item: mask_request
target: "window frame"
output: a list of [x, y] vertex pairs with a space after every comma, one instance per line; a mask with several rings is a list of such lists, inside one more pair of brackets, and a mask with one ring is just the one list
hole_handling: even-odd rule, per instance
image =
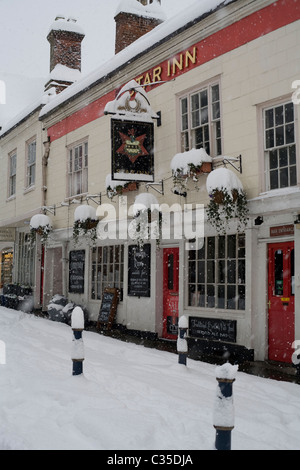
[[[88, 137], [72, 144], [67, 147], [67, 198], [75, 197], [84, 194], [88, 194], [88, 162], [89, 158], [88, 141]], [[77, 184], [79, 189], [75, 189]], [[80, 149], [82, 150], [80, 155]], [[75, 155], [77, 150], [77, 156]]]
[[[186, 289], [185, 304], [187, 309], [196, 309], [202, 311], [215, 311], [216, 309], [226, 312], [241, 312], [245, 313], [246, 309], [247, 263], [246, 252], [246, 237], [245, 233], [237, 233], [222, 235], [205, 237], [204, 246], [201, 250], [191, 250], [187, 252], [186, 261], [186, 267], [188, 275], [186, 281]], [[233, 257], [229, 242], [235, 238], [235, 251]], [[209, 244], [211, 239], [214, 239], [214, 247], [213, 251]], [[224, 244], [223, 256], [221, 256], [221, 244], [222, 240]], [[223, 297], [217, 294], [223, 289], [224, 293]], [[203, 252], [204, 249], [204, 257], [199, 257]], [[195, 274], [194, 280], [192, 280], [193, 271]], [[227, 267], [235, 267], [230, 271]], [[194, 260], [191, 251], [195, 253]], [[211, 294], [213, 290], [213, 297]]]
[[[201, 148], [201, 144], [196, 142], [197, 134], [198, 129], [202, 134], [202, 141], [209, 142], [209, 149], [206, 148], [207, 153], [212, 157], [221, 156], [223, 149], [222, 101], [221, 90], [221, 78], [217, 76], [203, 83], [177, 95], [178, 101], [177, 110], [178, 108], [178, 148], [183, 152], [196, 148]], [[201, 103], [201, 96], [203, 96], [202, 101], [204, 99], [203, 93], [207, 92], [207, 106], [202, 102], [203, 106], [193, 109], [192, 100], [197, 101], [197, 95], [199, 104]], [[212, 116], [215, 103], [219, 103], [219, 117]], [[213, 88], [218, 86], [218, 100], [213, 102]], [[209, 136], [209, 140], [206, 139], [204, 127], [206, 124]], [[197, 120], [197, 111], [198, 115], [199, 125], [193, 125], [193, 119]], [[207, 108], [207, 124], [205, 121], [205, 108]], [[186, 103], [185, 108], [186, 112], [183, 113], [184, 100]], [[203, 122], [200, 121], [203, 114]]]
[[[26, 173], [25, 177], [26, 183], [26, 189], [30, 189], [34, 187], [36, 183], [36, 170], [37, 148], [37, 141], [36, 136], [35, 136], [26, 142]], [[34, 154], [34, 158], [31, 162], [31, 156], [32, 154], [31, 149], [34, 143], [34, 145], [35, 150]]]
[[[17, 151], [16, 149], [8, 154], [8, 160], [8, 198], [12, 198], [16, 196], [16, 186], [17, 166]], [[15, 156], [14, 171], [12, 174], [12, 160]], [[12, 184], [13, 186], [14, 191], [12, 193]]]
[[[290, 104], [292, 104], [291, 95], [287, 95], [278, 99], [274, 99], [257, 106], [257, 118], [258, 128], [259, 144], [260, 166], [261, 181], [260, 188], [261, 192], [283, 191], [287, 188], [291, 189], [294, 188], [296, 189], [299, 184], [300, 180], [299, 148], [297, 144], [299, 136], [298, 125], [298, 111], [297, 106], [293, 105], [294, 113], [294, 143], [289, 143], [285, 145], [271, 148], [267, 148], [266, 143], [266, 134], [265, 115], [266, 111]], [[270, 158], [269, 154], [273, 149], [278, 150], [278, 162], [277, 171], [280, 172], [279, 159], [279, 149], [292, 147], [290, 146], [295, 146], [295, 164], [296, 172], [295, 176], [296, 180], [296, 184], [281, 187], [279, 182], [277, 188], [271, 188], [270, 179]], [[294, 166], [289, 164], [288, 168]], [[279, 181], [279, 175], [278, 177], [278, 183]]]
[[[120, 290], [120, 301], [124, 300], [123, 299], [125, 270], [124, 271], [125, 255], [125, 246], [121, 244], [117, 244], [113, 245], [103, 245], [94, 247], [90, 250], [91, 264], [91, 279], [89, 293], [89, 299], [92, 301], [101, 301], [103, 293], [105, 288], [116, 288]], [[119, 255], [118, 262], [116, 261], [117, 249], [119, 250], [118, 257]], [[105, 271], [108, 279], [104, 279]], [[119, 267], [119, 271], [117, 271], [116, 267]], [[100, 280], [98, 277], [100, 272]]]

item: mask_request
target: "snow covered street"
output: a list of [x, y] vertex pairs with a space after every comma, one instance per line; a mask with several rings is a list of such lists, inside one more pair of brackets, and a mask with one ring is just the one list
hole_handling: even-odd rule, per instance
[[[0, 307], [0, 340], [6, 345], [6, 364], [0, 365], [0, 450], [23, 449], [28, 450], [69, 450], [82, 449], [93, 450], [212, 450], [214, 446], [213, 410], [217, 384], [214, 365], [188, 360], [187, 367], [178, 365], [176, 355], [120, 341], [90, 332], [83, 332], [85, 351], [84, 376], [72, 377], [71, 347], [72, 343], [72, 331], [69, 326]], [[264, 449], [293, 450], [300, 449], [300, 385], [260, 378], [238, 372], [233, 388], [235, 411], [235, 428], [232, 433], [232, 448], [242, 450]]]

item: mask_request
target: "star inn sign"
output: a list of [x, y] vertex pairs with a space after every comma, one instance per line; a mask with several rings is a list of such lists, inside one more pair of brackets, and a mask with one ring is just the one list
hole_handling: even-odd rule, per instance
[[142, 86], [132, 80], [121, 89], [114, 101], [107, 103], [105, 110], [105, 114], [111, 114], [111, 137], [112, 159], [112, 180], [154, 182], [154, 121], [158, 116], [151, 108], [147, 95]]

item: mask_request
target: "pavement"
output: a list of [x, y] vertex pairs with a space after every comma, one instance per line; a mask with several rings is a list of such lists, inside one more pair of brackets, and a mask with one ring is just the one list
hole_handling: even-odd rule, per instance
[[[239, 364], [239, 371], [249, 374], [274, 380], [283, 381], [299, 384], [300, 386], [300, 375], [297, 370], [292, 364], [275, 362], [275, 361], [245, 361]], [[110, 331], [101, 331], [101, 332], [94, 327], [89, 327], [88, 330], [100, 334], [106, 335], [121, 341], [134, 343], [149, 348], [154, 348], [158, 350], [171, 352], [172, 353], [177, 354], [177, 342], [175, 341], [166, 340], [155, 337], [149, 337], [147, 334], [143, 336], [142, 332], [134, 333], [130, 332], [127, 330], [114, 329]], [[202, 355], [199, 359], [206, 362], [219, 365], [225, 362], [224, 358], [217, 356]]]

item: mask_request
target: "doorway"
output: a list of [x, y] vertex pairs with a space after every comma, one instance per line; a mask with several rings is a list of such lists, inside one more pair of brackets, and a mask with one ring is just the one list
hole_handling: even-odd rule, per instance
[[179, 248], [165, 248], [163, 251], [163, 338], [173, 340], [177, 339], [178, 333], [179, 287]]
[[268, 279], [268, 333], [269, 359], [271, 360], [290, 363], [293, 351], [292, 345], [294, 341], [295, 331], [295, 308], [294, 295], [295, 285], [294, 242], [284, 242], [269, 245], [268, 250], [269, 272]]

